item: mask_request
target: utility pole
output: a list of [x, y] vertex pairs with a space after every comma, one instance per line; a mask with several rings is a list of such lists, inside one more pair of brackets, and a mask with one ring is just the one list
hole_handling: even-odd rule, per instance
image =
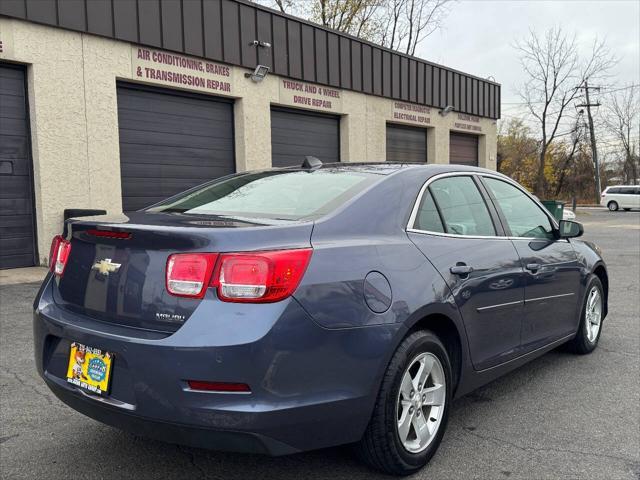
[[[587, 111], [589, 131], [590, 131], [590, 140], [593, 160], [595, 167], [595, 185], [596, 189], [595, 196], [595, 200], [596, 204], [599, 204], [601, 191], [601, 182], [600, 178], [599, 165], [596, 142], [594, 128], [593, 119], [591, 111], [591, 106], [596, 107], [601, 105], [599, 103], [593, 104], [590, 103], [588, 82], [585, 79], [584, 86], [580, 88], [585, 90], [586, 103], [584, 104], [577, 105], [577, 107], [586, 107]], [[599, 91], [601, 87], [590, 87], [593, 89]]]

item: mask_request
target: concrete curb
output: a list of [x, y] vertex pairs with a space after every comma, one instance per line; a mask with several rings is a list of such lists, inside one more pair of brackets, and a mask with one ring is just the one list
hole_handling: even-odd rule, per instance
[[49, 270], [45, 267], [29, 267], [25, 268], [21, 268], [0, 270], [0, 286], [28, 283], [42, 282]]

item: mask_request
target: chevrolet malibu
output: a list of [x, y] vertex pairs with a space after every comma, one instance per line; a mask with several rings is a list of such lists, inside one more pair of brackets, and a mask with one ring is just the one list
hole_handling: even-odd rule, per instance
[[373, 467], [398, 476], [413, 473], [430, 461], [442, 440], [453, 400], [562, 344], [578, 354], [588, 354], [596, 348], [607, 312], [608, 272], [596, 246], [577, 239], [583, 231], [579, 223], [555, 220], [531, 194], [507, 177], [485, 169], [447, 165], [375, 164], [325, 164], [308, 157], [301, 167], [242, 173], [220, 178], [131, 214], [67, 220], [63, 234], [52, 239], [50, 271], [34, 303], [35, 359], [39, 373], [56, 396], [77, 411], [114, 427], [175, 443], [216, 449], [281, 455], [353, 442], [360, 457]]

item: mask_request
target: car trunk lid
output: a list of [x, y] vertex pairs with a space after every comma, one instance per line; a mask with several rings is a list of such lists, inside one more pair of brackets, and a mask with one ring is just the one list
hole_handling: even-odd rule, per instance
[[271, 250], [310, 247], [310, 238], [313, 224], [309, 222], [281, 221], [270, 219], [252, 219], [224, 216], [201, 216], [170, 213], [154, 213], [137, 212], [113, 217], [96, 217], [80, 220], [69, 220], [65, 226], [65, 236], [71, 243], [71, 251], [62, 277], [56, 277], [55, 301], [62, 307], [98, 320], [137, 328], [167, 332], [176, 331], [190, 316], [202, 300], [175, 296], [168, 293], [165, 284], [167, 259], [171, 254], [187, 252], [225, 252]]

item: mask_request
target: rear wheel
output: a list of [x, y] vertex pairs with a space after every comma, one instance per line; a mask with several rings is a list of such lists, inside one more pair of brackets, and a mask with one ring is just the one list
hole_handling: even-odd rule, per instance
[[384, 377], [371, 420], [363, 437], [356, 448], [361, 458], [374, 468], [394, 475], [407, 475], [415, 472], [424, 466], [434, 455], [443, 437], [447, 422], [452, 387], [451, 382], [451, 365], [447, 351], [437, 336], [428, 331], [418, 331], [407, 337], [400, 345], [392, 358]]
[[587, 286], [587, 294], [582, 308], [580, 324], [575, 337], [568, 343], [569, 349], [576, 353], [583, 354], [591, 353], [597, 346], [601, 334], [604, 309], [604, 299], [602, 283], [597, 276], [592, 275]]
[[619, 206], [617, 202], [615, 201], [610, 201], [607, 205], [609, 210], [612, 211], [617, 211], [619, 208]]

